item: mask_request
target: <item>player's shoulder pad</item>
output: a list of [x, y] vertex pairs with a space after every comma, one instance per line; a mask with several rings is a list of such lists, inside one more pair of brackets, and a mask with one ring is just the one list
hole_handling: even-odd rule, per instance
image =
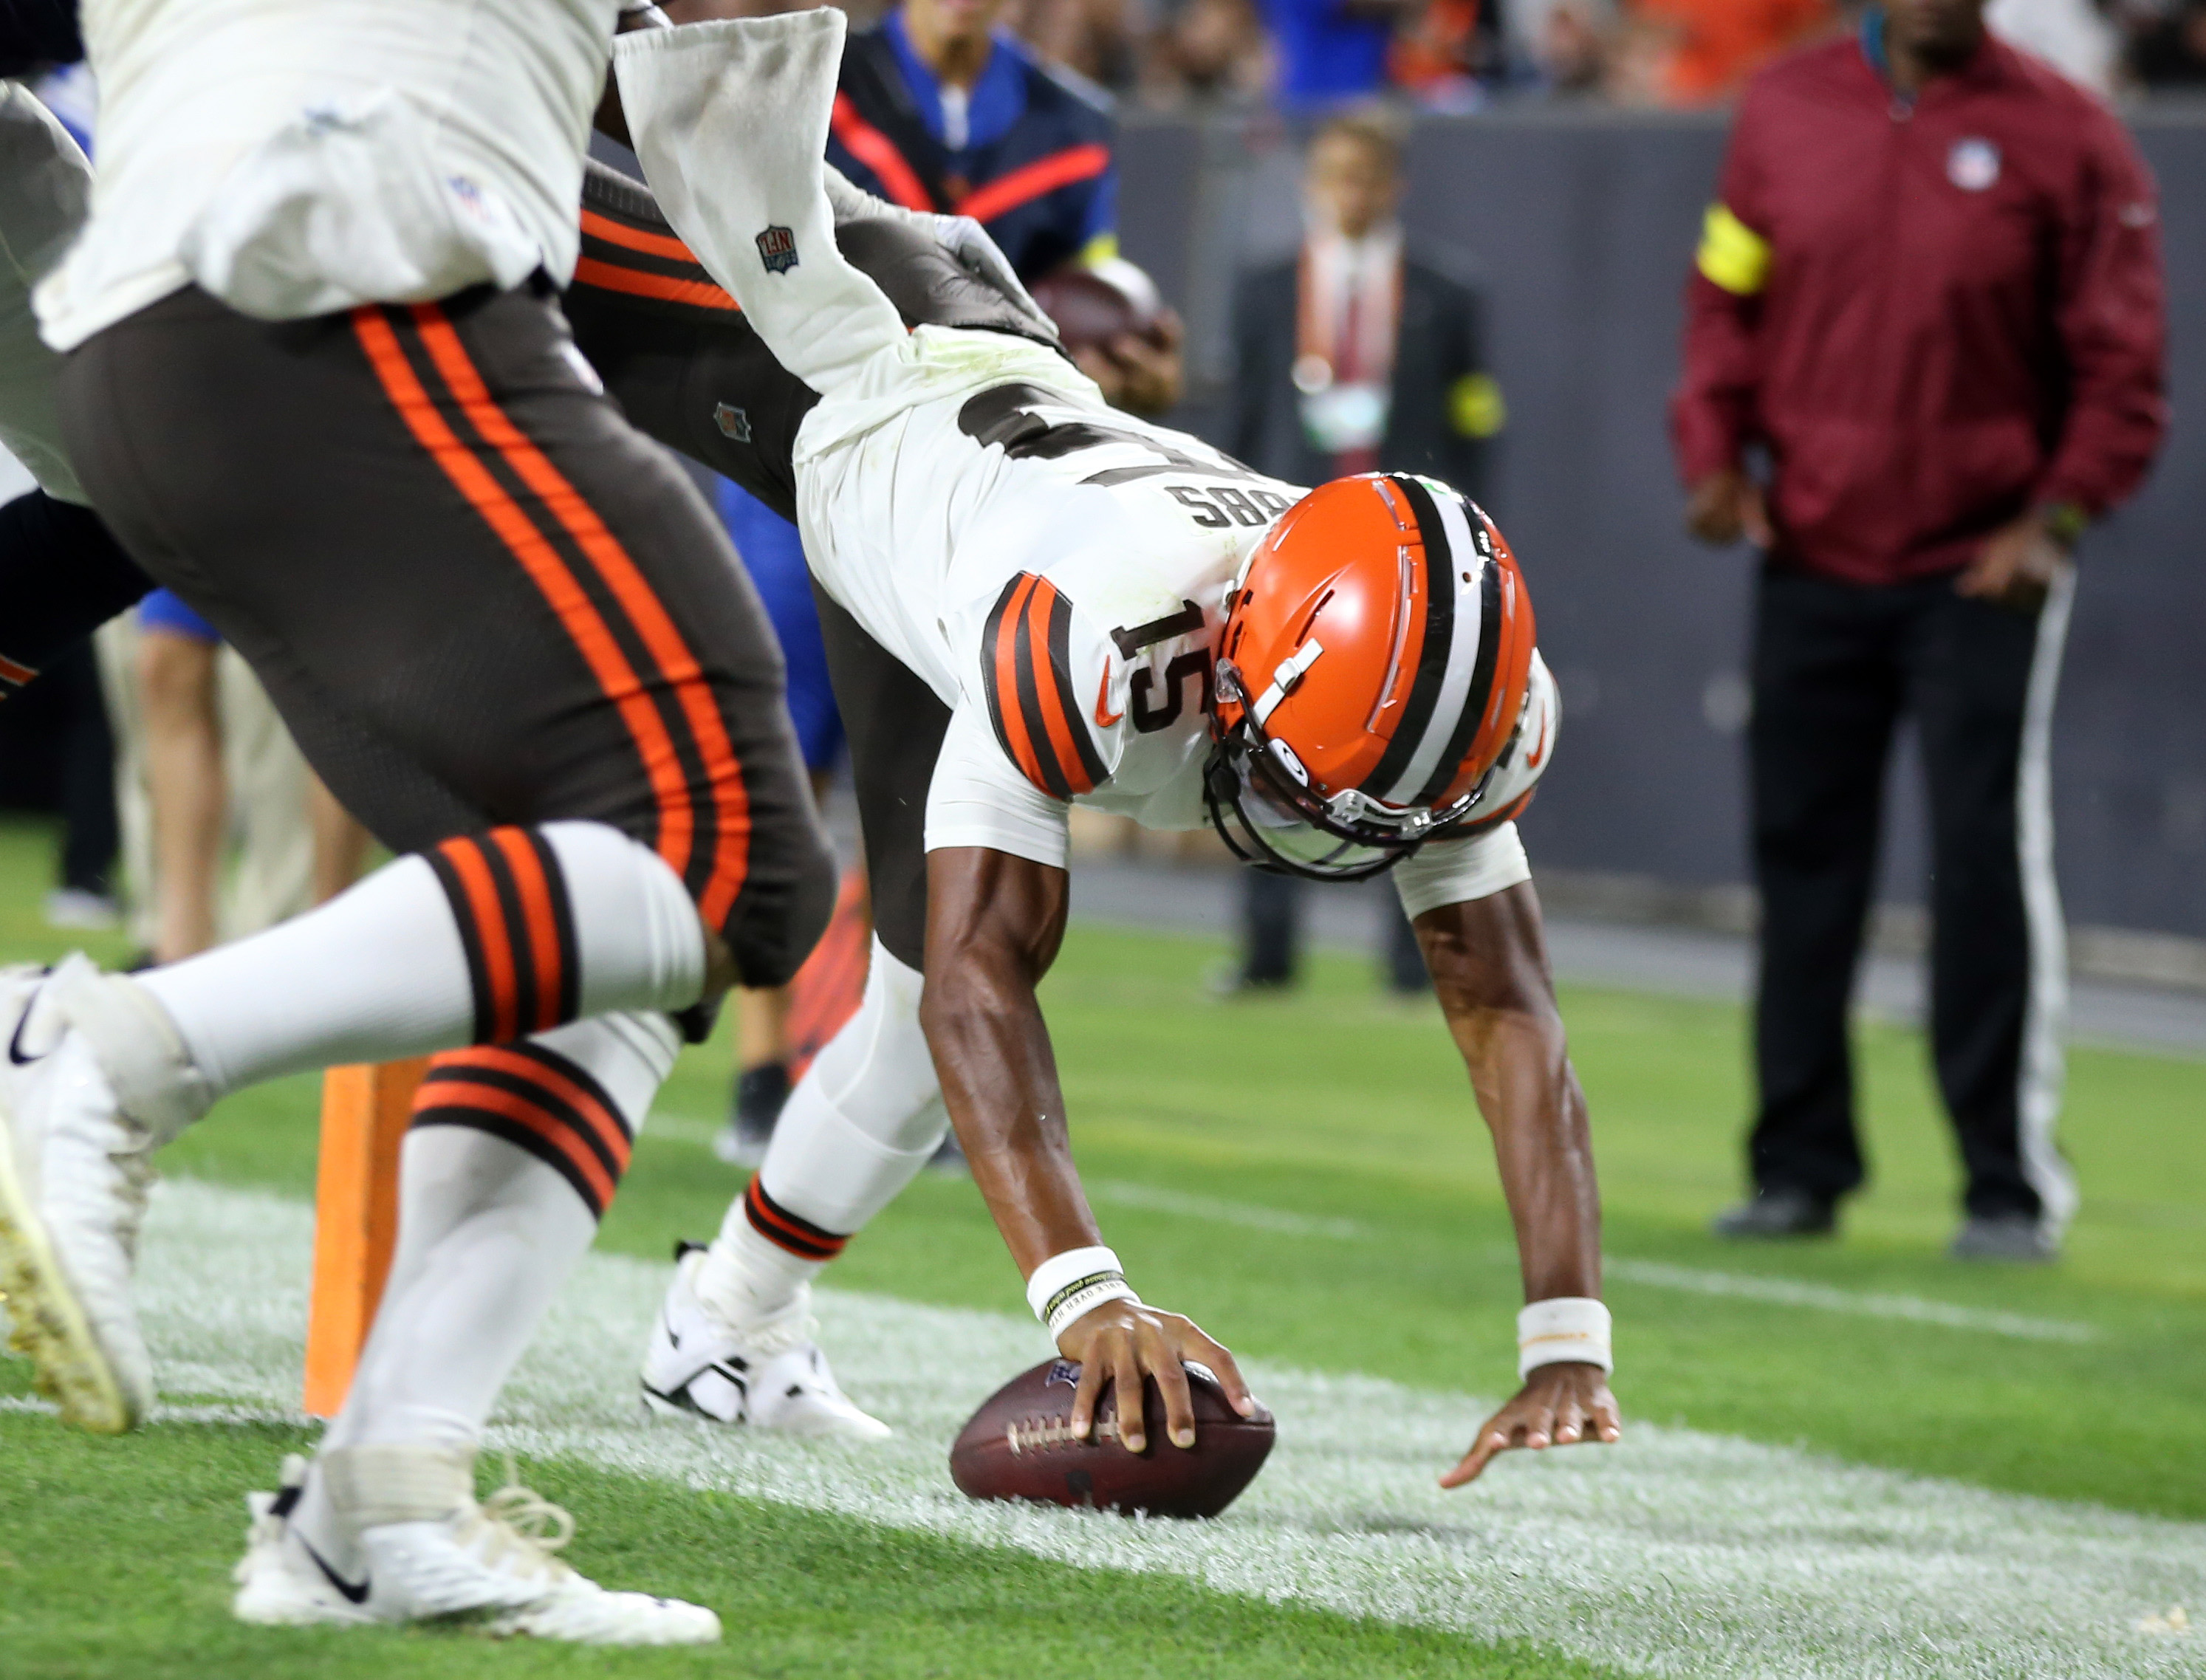
[[[986, 620], [980, 650], [981, 679], [993, 729], [1006, 756], [1038, 789], [1062, 800], [1092, 791], [1109, 775], [1101, 738], [1118, 720], [1106, 712], [1109, 671], [1105, 642], [1061, 589], [1045, 576], [1022, 571], [1006, 583]], [[1089, 706], [1099, 714], [1091, 723]]]

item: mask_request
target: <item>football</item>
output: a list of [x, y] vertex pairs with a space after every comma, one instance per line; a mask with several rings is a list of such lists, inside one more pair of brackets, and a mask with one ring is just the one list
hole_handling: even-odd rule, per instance
[[1155, 284], [1143, 270], [1124, 259], [1112, 258], [1092, 266], [1067, 266], [1043, 277], [1030, 288], [1035, 301], [1056, 324], [1065, 349], [1104, 348], [1123, 335], [1148, 337], [1155, 331], [1163, 307]]
[[1188, 1366], [1196, 1422], [1196, 1444], [1183, 1451], [1166, 1438], [1162, 1399], [1154, 1379], [1144, 1380], [1145, 1451], [1136, 1456], [1121, 1443], [1116, 1386], [1106, 1386], [1089, 1439], [1074, 1439], [1069, 1421], [1081, 1367], [1073, 1361], [1055, 1358], [1034, 1367], [1004, 1385], [975, 1412], [952, 1446], [950, 1468], [957, 1487], [975, 1500], [1025, 1500], [1183, 1518], [1212, 1517], [1225, 1510], [1255, 1477], [1273, 1445], [1276, 1427], [1263, 1408], [1246, 1420], [1236, 1414], [1213, 1376], [1201, 1366]]

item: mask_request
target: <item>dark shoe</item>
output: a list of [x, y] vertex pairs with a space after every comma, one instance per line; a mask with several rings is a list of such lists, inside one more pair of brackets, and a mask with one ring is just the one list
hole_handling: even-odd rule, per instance
[[1835, 1200], [1792, 1188], [1774, 1187], [1758, 1189], [1750, 1199], [1721, 1212], [1712, 1221], [1711, 1231], [1718, 1236], [1734, 1239], [1781, 1239], [1828, 1235], [1835, 1229]]
[[772, 1062], [743, 1071], [738, 1077], [733, 1112], [726, 1127], [713, 1142], [715, 1156], [730, 1164], [755, 1168], [761, 1164], [771, 1142], [778, 1117], [789, 1095], [791, 1086], [785, 1064]]
[[2059, 1245], [2037, 1218], [2020, 1213], [1992, 1216], [1969, 1216], [1950, 1245], [1949, 1256], [1956, 1260], [2000, 1261], [2028, 1264], [2045, 1264], [2059, 1258]]

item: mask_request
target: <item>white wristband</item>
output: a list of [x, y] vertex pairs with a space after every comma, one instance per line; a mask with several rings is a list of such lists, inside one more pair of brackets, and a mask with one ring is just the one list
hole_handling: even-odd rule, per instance
[[1094, 1246], [1062, 1252], [1040, 1264], [1026, 1282], [1028, 1305], [1053, 1338], [1092, 1308], [1113, 1300], [1139, 1301], [1136, 1294], [1126, 1282], [1117, 1255], [1106, 1247]]
[[1608, 1308], [1599, 1300], [1580, 1297], [1559, 1297], [1530, 1303], [1517, 1314], [1520, 1381], [1539, 1367], [1557, 1362], [1583, 1362], [1597, 1365], [1606, 1372], [1613, 1370], [1611, 1345], [1612, 1318]]

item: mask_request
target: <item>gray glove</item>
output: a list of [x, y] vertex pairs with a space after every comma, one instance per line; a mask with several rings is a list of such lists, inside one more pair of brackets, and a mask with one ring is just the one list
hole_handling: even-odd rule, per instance
[[1056, 325], [1036, 304], [998, 245], [978, 222], [970, 217], [914, 211], [893, 205], [857, 187], [831, 164], [824, 166], [825, 186], [836, 225], [867, 219], [894, 219], [921, 229], [952, 256], [963, 269], [1004, 293], [1023, 316], [1053, 343], [1058, 338]]

